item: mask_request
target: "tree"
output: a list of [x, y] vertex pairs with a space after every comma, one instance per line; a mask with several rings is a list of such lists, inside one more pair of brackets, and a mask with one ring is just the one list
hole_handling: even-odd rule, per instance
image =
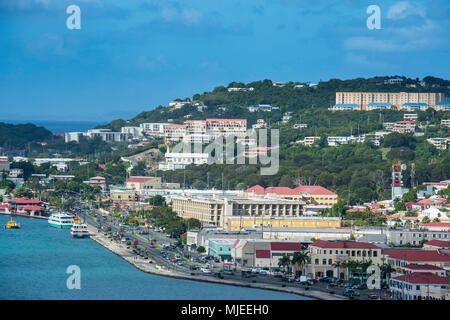
[[197, 252], [200, 253], [204, 253], [206, 250], [203, 246], [199, 246], [197, 249]]
[[297, 252], [294, 252], [291, 262], [294, 265], [298, 265], [302, 271], [302, 275], [303, 273], [303, 269], [306, 264], [309, 260], [309, 255], [307, 251], [301, 251]]
[[287, 267], [291, 264], [291, 260], [289, 256], [285, 254], [283, 254], [283, 256], [279, 259], [278, 264], [279, 267], [284, 269], [286, 272]]
[[425, 216], [422, 220], [422, 224], [430, 223], [431, 222], [429, 217]]
[[403, 202], [416, 202], [417, 200], [417, 192], [413, 189], [412, 189], [407, 192], [408, 193], [403, 194], [402, 198]]
[[164, 206], [166, 205], [164, 197], [160, 195], [156, 195], [156, 196], [148, 198], [147, 201], [150, 204], [154, 206]]

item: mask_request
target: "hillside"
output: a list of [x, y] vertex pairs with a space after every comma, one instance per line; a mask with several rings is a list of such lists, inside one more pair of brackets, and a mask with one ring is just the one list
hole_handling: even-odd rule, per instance
[[52, 133], [48, 130], [43, 127], [39, 127], [35, 125], [30, 123], [26, 124], [11, 124], [0, 122], [0, 147], [6, 150], [16, 150], [25, 148], [30, 142], [35, 142], [46, 141], [52, 138]]
[[[293, 119], [300, 119], [303, 114], [316, 110], [323, 111], [334, 104], [336, 91], [413, 92], [443, 92], [446, 96], [450, 96], [450, 81], [432, 77], [427, 77], [422, 80], [426, 82], [426, 87], [421, 87], [419, 79], [410, 79], [402, 76], [403, 84], [395, 85], [384, 84], [384, 80], [391, 77], [376, 77], [367, 79], [361, 78], [349, 80], [334, 79], [319, 82], [316, 87], [309, 87], [307, 83], [289, 82], [283, 87], [276, 87], [271, 80], [256, 81], [247, 84], [235, 82], [230, 83], [227, 87], [222, 86], [216, 87], [213, 91], [197, 94], [183, 100], [197, 103], [208, 107], [201, 112], [194, 106], [185, 106], [179, 109], [160, 106], [153, 110], [143, 112], [129, 120], [118, 119], [105, 126], [97, 126], [101, 128], [109, 128], [113, 130], [119, 130], [123, 126], [138, 125], [145, 122], [167, 122], [170, 118], [173, 123], [181, 123], [188, 119], [202, 119], [219, 117], [228, 118], [247, 118], [249, 125], [256, 123], [257, 118], [262, 118], [271, 123], [280, 121], [282, 116], [286, 112], [292, 112]], [[269, 104], [280, 107], [280, 111], [264, 112], [248, 112], [248, 105]], [[253, 91], [227, 92], [228, 87], [254, 88]], [[405, 86], [407, 85], [416, 85], [416, 88]], [[303, 85], [303, 87], [294, 87], [297, 85]]]

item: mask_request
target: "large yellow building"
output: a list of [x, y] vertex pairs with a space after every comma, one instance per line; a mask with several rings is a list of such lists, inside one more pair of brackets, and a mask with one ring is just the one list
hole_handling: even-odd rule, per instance
[[444, 101], [444, 93], [416, 92], [336, 92], [336, 105], [359, 105], [363, 111], [370, 109], [369, 104], [390, 104], [398, 110], [401, 110], [403, 104], [425, 104], [430, 107], [435, 107], [437, 103]]
[[339, 218], [313, 217], [309, 217], [303, 216], [305, 203], [301, 198], [291, 199], [272, 197], [241, 196], [231, 197], [211, 196], [213, 197], [199, 197], [181, 196], [177, 195], [168, 197], [168, 202], [172, 209], [181, 217], [186, 219], [193, 218], [200, 220], [204, 226], [214, 226], [223, 228], [225, 230], [234, 231], [241, 230], [247, 227], [298, 227], [340, 227], [341, 223]]

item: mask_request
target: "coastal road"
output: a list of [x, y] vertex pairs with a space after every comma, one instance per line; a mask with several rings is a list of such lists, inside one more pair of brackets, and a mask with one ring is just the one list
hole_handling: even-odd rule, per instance
[[[146, 240], [143, 235], [138, 237], [131, 233], [125, 230], [121, 230], [119, 224], [113, 224], [110, 219], [104, 219], [101, 213], [94, 211], [96, 218], [93, 217], [86, 213], [82, 214], [84, 221], [99, 229], [103, 226], [111, 228], [111, 232], [116, 232], [128, 238], [132, 241], [137, 240], [139, 243], [138, 247], [144, 249], [150, 253], [151, 258], [156, 264], [161, 264], [170, 270], [193, 275], [199, 275], [203, 276], [208, 275], [212, 277], [214, 273], [219, 272], [223, 267], [222, 263], [212, 263], [212, 274], [205, 274], [199, 271], [190, 270], [191, 265], [200, 265], [191, 263], [186, 263], [182, 266], [172, 263], [168, 259], [163, 257], [161, 253], [161, 249], [149, 247], [150, 241], [147, 239], [156, 239], [160, 242], [167, 242], [174, 243], [165, 237], [152, 231], [148, 236]], [[294, 282], [285, 282], [278, 278], [267, 275], [259, 275], [249, 278], [245, 278], [241, 276], [241, 272], [238, 268], [233, 275], [223, 274], [223, 279], [238, 281], [244, 283], [253, 283], [251, 282], [262, 283], [289, 288], [303, 288], [307, 292], [304, 286]], [[337, 296], [342, 296], [344, 289], [339, 287], [332, 288], [328, 288], [326, 283], [317, 283], [310, 287], [311, 290], [326, 292], [334, 291]], [[357, 290], [361, 294], [353, 299], [358, 300], [365, 300], [369, 299], [367, 295], [369, 293], [379, 294], [379, 291], [365, 290]], [[169, 258], [174, 257], [175, 253], [168, 250], [164, 250]], [[130, 246], [130, 252], [132, 252], [134, 246]]]

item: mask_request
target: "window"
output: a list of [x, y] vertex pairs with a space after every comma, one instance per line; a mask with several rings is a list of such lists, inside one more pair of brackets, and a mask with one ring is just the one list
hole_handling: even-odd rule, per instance
[[323, 259], [322, 263], [323, 261], [323, 263], [321, 264], [326, 265], [326, 259]]
[[332, 259], [329, 259], [328, 262], [329, 265], [332, 265], [333, 264]]
[[374, 257], [377, 257], [377, 251], [374, 251], [373, 254]]
[[317, 264], [319, 264], [319, 259], [315, 259], [315, 264], [319, 265]]

